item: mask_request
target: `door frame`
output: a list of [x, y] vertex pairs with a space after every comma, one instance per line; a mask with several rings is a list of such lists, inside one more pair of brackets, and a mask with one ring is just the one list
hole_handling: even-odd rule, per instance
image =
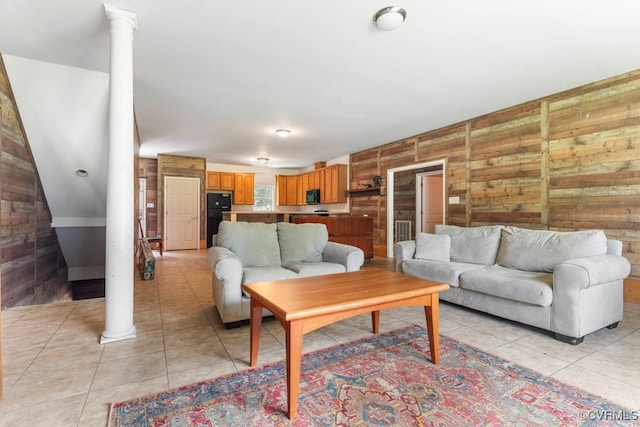
[[443, 188], [442, 199], [443, 208], [442, 223], [445, 224], [445, 214], [446, 210], [444, 209], [445, 203], [445, 193], [444, 174], [444, 170], [439, 170], [435, 171], [431, 171], [416, 174], [416, 178], [415, 182], [416, 186], [416, 223], [415, 232], [417, 233], [422, 232], [423, 217], [424, 213], [422, 209], [423, 203], [424, 189], [422, 188], [423, 178], [427, 176], [442, 175]]
[[[443, 181], [443, 196], [446, 201], [446, 159], [432, 161], [423, 163], [415, 164], [393, 168], [387, 170], [387, 230], [387, 237], [386, 241], [387, 245], [387, 258], [393, 258], [393, 252], [394, 204], [394, 174], [397, 172], [418, 169], [435, 166], [442, 165]], [[446, 203], [445, 204], [445, 220], [446, 218]]]
[[167, 232], [167, 212], [168, 206], [167, 199], [169, 194], [167, 190], [169, 180], [183, 180], [194, 181], [197, 185], [197, 210], [196, 208], [197, 216], [196, 220], [198, 232], [198, 236], [195, 247], [193, 249], [200, 249], [201, 223], [201, 182], [200, 178], [196, 177], [172, 176], [164, 176], [163, 191], [163, 236], [165, 240], [168, 235]]

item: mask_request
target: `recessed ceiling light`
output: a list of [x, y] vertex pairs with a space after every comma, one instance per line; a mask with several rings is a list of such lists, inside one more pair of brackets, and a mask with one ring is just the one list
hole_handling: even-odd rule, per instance
[[275, 132], [278, 136], [283, 137], [287, 137], [290, 135], [291, 131], [287, 129], [277, 129]]
[[376, 12], [373, 17], [373, 20], [377, 26], [379, 28], [383, 30], [388, 31], [394, 30], [400, 27], [404, 21], [406, 17], [406, 11], [402, 8], [394, 6], [389, 6], [391, 7], [386, 7]]
[[78, 177], [86, 177], [88, 176], [88, 172], [86, 170], [82, 169], [77, 169], [75, 173]]

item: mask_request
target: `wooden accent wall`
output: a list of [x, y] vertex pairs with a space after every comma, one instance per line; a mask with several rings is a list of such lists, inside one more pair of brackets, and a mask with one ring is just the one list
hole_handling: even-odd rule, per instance
[[188, 177], [195, 177], [200, 179], [200, 191], [201, 195], [200, 206], [200, 234], [201, 248], [206, 248], [206, 237], [205, 233], [206, 227], [206, 159], [204, 158], [159, 154], [157, 160], [157, 214], [157, 236], [163, 236], [164, 224], [164, 200], [163, 193], [165, 176]]
[[0, 226], [1, 304], [3, 309], [11, 307], [45, 303], [71, 299], [71, 287], [67, 279], [67, 267], [60, 248], [55, 230], [51, 226], [51, 217], [14, 98], [3, 61], [0, 56]]
[[146, 209], [146, 225], [145, 236], [158, 236], [158, 211], [157, 195], [158, 183], [158, 163], [156, 159], [139, 158], [139, 178], [146, 178], [146, 199], [147, 203], [153, 203], [155, 207]]
[[[640, 70], [638, 70], [439, 129], [352, 154], [350, 158], [351, 168], [351, 189], [379, 174], [386, 179], [387, 169], [432, 161], [445, 160], [447, 197], [460, 196], [460, 204], [445, 206], [447, 223], [464, 226], [474, 226], [486, 224], [509, 224], [527, 228], [559, 230], [602, 229], [611, 238], [622, 240], [624, 244], [623, 254], [632, 264], [632, 276], [640, 277]], [[374, 223], [374, 244], [386, 250], [386, 182], [378, 195], [351, 198], [351, 209], [354, 214], [366, 214], [377, 219]], [[401, 173], [397, 173], [401, 185], [395, 189], [414, 201], [415, 195]], [[400, 216], [410, 207], [401, 205]], [[394, 205], [399, 202], [394, 194]]]

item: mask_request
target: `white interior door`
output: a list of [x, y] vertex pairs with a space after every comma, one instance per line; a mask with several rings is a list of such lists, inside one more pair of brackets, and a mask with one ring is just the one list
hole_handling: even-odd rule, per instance
[[166, 177], [164, 196], [165, 223], [164, 243], [166, 250], [199, 249], [199, 228], [200, 220], [199, 216], [200, 210], [200, 180], [197, 178], [175, 177]]

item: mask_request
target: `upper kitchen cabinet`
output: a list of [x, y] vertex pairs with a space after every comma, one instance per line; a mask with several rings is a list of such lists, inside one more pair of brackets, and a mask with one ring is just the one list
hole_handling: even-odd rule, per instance
[[347, 200], [346, 189], [347, 191], [347, 166], [342, 164], [336, 164], [322, 169], [320, 175], [320, 191], [321, 203], [345, 203]]
[[244, 205], [254, 205], [254, 173], [236, 173], [235, 176], [233, 204]]
[[233, 191], [234, 189], [235, 173], [229, 172], [224, 172], [209, 171], [207, 174], [207, 190], [224, 190]]
[[298, 197], [299, 175], [276, 175], [277, 191], [277, 205], [282, 206], [294, 206], [298, 205]]

